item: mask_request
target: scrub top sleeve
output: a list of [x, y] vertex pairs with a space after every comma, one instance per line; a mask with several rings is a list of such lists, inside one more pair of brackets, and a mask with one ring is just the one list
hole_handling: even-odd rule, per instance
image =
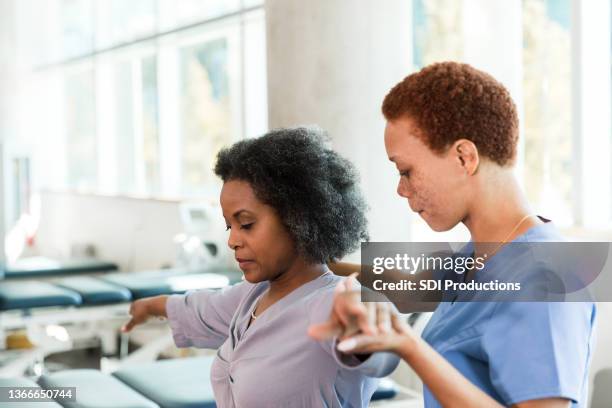
[[590, 359], [593, 337], [593, 328], [595, 316], [595, 304], [588, 302], [504, 302], [497, 304], [490, 320], [487, 324], [482, 338], [484, 358], [489, 361], [489, 373], [492, 384], [507, 405], [535, 399], [548, 398], [564, 398], [584, 404], [586, 401], [579, 401], [587, 384], [587, 370]]
[[174, 341], [178, 347], [218, 348], [224, 343], [229, 334], [229, 328], [231, 320], [241, 301], [253, 285], [246, 282], [242, 282], [218, 291], [204, 290], [190, 291], [183, 295], [172, 295], [167, 299], [166, 310]]
[[[388, 352], [377, 352], [370, 355], [369, 357], [362, 361], [353, 354], [345, 354], [339, 351], [334, 347], [333, 357], [339, 365], [341, 367], [347, 370], [356, 370], [369, 377], [385, 377], [393, 372], [399, 363], [399, 357], [395, 354]], [[334, 338], [334, 344], [337, 344], [337, 340]]]
[[[318, 341], [322, 348], [330, 354], [341, 368], [348, 370], [358, 371], [367, 376], [374, 377], [383, 377], [388, 375], [393, 372], [399, 363], [399, 357], [393, 353], [385, 352], [379, 352], [371, 354], [367, 359], [363, 360], [359, 359], [353, 354], [346, 354], [337, 350], [337, 338], [322, 341]], [[309, 308], [309, 316], [310, 324], [324, 323], [329, 319], [332, 308], [334, 294], [332, 288], [323, 296], [319, 296], [312, 301]]]

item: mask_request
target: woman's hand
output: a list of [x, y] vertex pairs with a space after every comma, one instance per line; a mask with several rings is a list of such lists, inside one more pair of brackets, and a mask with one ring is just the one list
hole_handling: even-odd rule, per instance
[[369, 333], [370, 328], [367, 319], [367, 312], [366, 308], [360, 301], [360, 296], [359, 292], [352, 289], [353, 284], [352, 281], [354, 274], [347, 279], [340, 282], [335, 288], [331, 314], [327, 322], [310, 326], [308, 332], [311, 337], [320, 340], [330, 339], [335, 337], [344, 338], [362, 331]]
[[131, 318], [121, 329], [122, 332], [130, 332], [136, 325], [144, 323], [151, 317], [167, 317], [166, 310], [166, 303], [168, 296], [155, 296], [157, 297], [145, 298], [132, 302], [129, 312]]
[[399, 354], [403, 354], [410, 351], [414, 336], [410, 328], [392, 308], [389, 303], [369, 303], [367, 307], [368, 311], [368, 320], [370, 323], [370, 333], [361, 332], [349, 337], [344, 337], [337, 347], [339, 351], [346, 353], [356, 353], [360, 354], [381, 351], [389, 351]]
[[353, 275], [339, 283], [336, 288], [331, 315], [327, 322], [310, 326], [308, 333], [312, 337], [319, 340], [323, 340], [336, 337], [341, 341], [338, 345], [338, 350], [348, 353], [368, 353], [385, 350], [399, 353], [401, 348], [409, 345], [413, 335], [409, 327], [398, 316], [389, 303], [361, 303], [360, 298], [360, 293], [352, 289], [353, 285]]
[[359, 280], [359, 274], [362, 269], [362, 265], [358, 264], [354, 264], [343, 262], [329, 262], [327, 265], [330, 270], [335, 274], [341, 276], [354, 276]]

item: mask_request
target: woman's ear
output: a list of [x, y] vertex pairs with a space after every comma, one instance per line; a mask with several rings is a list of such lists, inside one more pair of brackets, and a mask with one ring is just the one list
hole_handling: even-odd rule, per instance
[[461, 166], [465, 171], [470, 176], [476, 173], [479, 165], [479, 157], [478, 150], [476, 146], [472, 141], [465, 139], [459, 139], [453, 144], [452, 149], [453, 154], [455, 155]]

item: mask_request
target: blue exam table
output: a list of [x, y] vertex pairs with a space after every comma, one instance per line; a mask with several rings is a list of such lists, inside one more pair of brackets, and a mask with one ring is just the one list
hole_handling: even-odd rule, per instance
[[145, 297], [167, 294], [174, 294], [183, 293], [191, 289], [218, 289], [226, 286], [233, 281], [233, 275], [229, 277], [224, 274], [216, 273], [191, 273], [185, 270], [174, 269], [173, 270], [150, 271], [131, 273], [121, 273], [109, 274], [98, 277], [81, 276], [65, 278], [51, 282], [45, 281], [36, 281], [0, 280], [0, 311], [33, 309], [43, 307], [58, 306], [91, 306], [116, 303], [127, 302]]
[[61, 261], [43, 257], [33, 257], [20, 260], [12, 264], [4, 266], [0, 272], [0, 278], [8, 279], [21, 278], [45, 278], [58, 276], [77, 275], [97, 273], [103, 273], [117, 270], [118, 268], [115, 263], [103, 261], [95, 259], [74, 259]]

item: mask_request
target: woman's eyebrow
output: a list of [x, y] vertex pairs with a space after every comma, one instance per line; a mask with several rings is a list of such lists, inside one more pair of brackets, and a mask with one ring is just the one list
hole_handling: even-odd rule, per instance
[[240, 209], [235, 212], [234, 213], [232, 216], [233, 218], [237, 218], [241, 216], [242, 215], [251, 215], [251, 214], [248, 210], [244, 209]]

